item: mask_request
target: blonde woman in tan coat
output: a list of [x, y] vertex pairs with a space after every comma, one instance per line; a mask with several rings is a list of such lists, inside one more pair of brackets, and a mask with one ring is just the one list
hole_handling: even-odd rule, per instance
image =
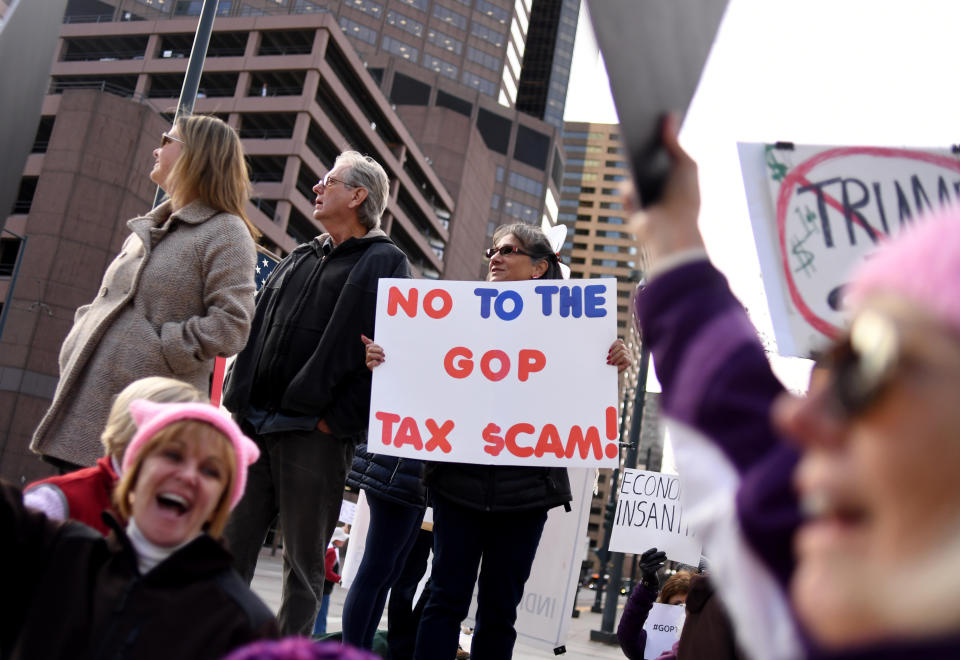
[[133, 380], [156, 375], [177, 378], [207, 393], [215, 356], [235, 355], [246, 343], [254, 306], [254, 269], [256, 258], [253, 237], [260, 234], [244, 214], [250, 183], [239, 138], [232, 128], [219, 119], [205, 116], [182, 117], [170, 131], [163, 134], [150, 178], [169, 193], [170, 198], [146, 215], [127, 221], [132, 233], [106, 271], [95, 300], [77, 309], [73, 326], [62, 345], [59, 358], [60, 378], [50, 407], [35, 432], [30, 448], [63, 469], [93, 465], [103, 452], [99, 440], [114, 396]]

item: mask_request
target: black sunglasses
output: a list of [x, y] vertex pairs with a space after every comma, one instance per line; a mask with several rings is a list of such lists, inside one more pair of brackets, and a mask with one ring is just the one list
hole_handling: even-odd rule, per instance
[[892, 321], [874, 312], [863, 312], [855, 319], [847, 336], [836, 344], [817, 362], [830, 370], [829, 388], [841, 416], [851, 418], [865, 411], [877, 402], [892, 381], [900, 360], [901, 348], [900, 335]]
[[487, 259], [490, 259], [498, 253], [504, 256], [516, 253], [520, 255], [531, 256], [530, 254], [518, 248], [511, 245], [505, 245], [498, 247], [492, 247], [487, 249], [484, 253]]

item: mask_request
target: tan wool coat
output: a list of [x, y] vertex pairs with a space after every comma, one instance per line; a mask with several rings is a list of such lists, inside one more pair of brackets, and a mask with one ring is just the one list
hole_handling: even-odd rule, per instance
[[35, 432], [30, 446], [34, 452], [90, 467], [104, 452], [99, 440], [115, 395], [133, 380], [148, 376], [167, 376], [188, 382], [206, 394], [215, 356], [235, 355], [246, 344], [254, 309], [254, 268], [256, 261], [255, 247], [242, 218], [218, 211], [196, 201], [172, 214], [169, 200], [146, 215], [127, 221], [132, 233], [105, 273], [96, 299], [77, 309], [73, 326], [62, 345], [59, 358], [60, 378], [51, 405]]

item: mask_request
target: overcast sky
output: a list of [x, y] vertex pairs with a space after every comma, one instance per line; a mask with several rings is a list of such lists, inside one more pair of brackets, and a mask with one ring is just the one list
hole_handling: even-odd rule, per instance
[[[799, 144], [947, 147], [960, 141], [960, 91], [956, 83], [960, 69], [956, 32], [960, 19], [960, 0], [731, 0], [681, 134], [681, 143], [699, 161], [703, 204], [700, 223], [711, 258], [728, 277], [735, 292], [748, 307], [760, 331], [772, 337], [759, 265], [748, 218], [736, 143], [790, 141]], [[617, 122], [609, 89], [587, 18], [582, 9], [564, 118], [571, 121]], [[790, 387], [802, 387], [808, 367], [788, 367], [780, 374]]]

